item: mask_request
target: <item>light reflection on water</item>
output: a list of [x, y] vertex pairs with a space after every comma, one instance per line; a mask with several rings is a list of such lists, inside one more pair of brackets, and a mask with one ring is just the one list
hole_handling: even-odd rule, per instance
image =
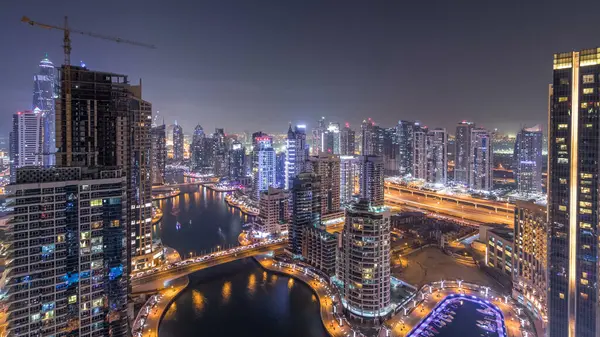
[[205, 299], [201, 292], [195, 289], [192, 292], [192, 299], [194, 308], [197, 314], [201, 314], [204, 309], [205, 305]]
[[228, 281], [223, 284], [223, 285], [222, 291], [223, 303], [227, 303], [229, 300], [231, 296], [231, 283], [232, 282]]
[[252, 275], [251, 273], [248, 279], [248, 285], [247, 287], [250, 294], [252, 295], [255, 293], [256, 289], [256, 275], [253, 273]]

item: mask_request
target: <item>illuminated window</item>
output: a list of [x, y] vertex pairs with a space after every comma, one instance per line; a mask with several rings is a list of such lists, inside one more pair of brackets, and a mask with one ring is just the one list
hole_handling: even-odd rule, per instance
[[96, 221], [91, 224], [91, 227], [94, 229], [102, 228], [102, 222], [100, 221]]
[[557, 163], [560, 164], [568, 164], [568, 159], [566, 158], [557, 158]]
[[93, 199], [92, 201], [91, 199], [90, 206], [95, 207], [102, 206], [102, 199]]
[[561, 144], [559, 147], [560, 150], [567, 150], [567, 145], [565, 144]]
[[594, 88], [584, 88], [583, 90], [583, 94], [592, 94], [594, 92]]
[[588, 107], [588, 103], [586, 102], [582, 103], [581, 102], [581, 107], [582, 109], [586, 109]]
[[567, 129], [568, 128], [568, 124], [558, 124], [558, 128], [559, 130], [563, 129]]
[[579, 213], [582, 214], [590, 214], [592, 213], [591, 209], [581, 208], [580, 209]]
[[559, 144], [561, 143], [565, 143], [565, 138], [559, 137], [561, 138], [556, 138], [556, 143]]
[[76, 302], [77, 300], [77, 295], [71, 295], [70, 297], [69, 295], [68, 302], [70, 304], [72, 304]]
[[580, 206], [583, 207], [592, 207], [592, 203], [590, 202], [584, 201], [580, 201]]
[[594, 83], [594, 75], [592, 74], [585, 74], [587, 75], [583, 75], [583, 83], [585, 84]]
[[564, 205], [560, 205], [559, 208], [560, 211], [566, 211], [567, 209], [568, 208]]
[[581, 222], [580, 225], [581, 228], [585, 229], [589, 229], [591, 228], [591, 224], [589, 223]]
[[91, 238], [90, 237], [90, 232], [88, 231], [84, 231], [86, 232], [82, 232], [81, 231], [80, 236], [82, 240], [87, 239]]
[[65, 235], [57, 235], [57, 243], [60, 243], [65, 241]]
[[111, 223], [111, 227], [120, 227], [120, 220], [112, 220]]
[[559, 297], [560, 299], [564, 299], [565, 297], [564, 293], [559, 293]]
[[589, 283], [587, 279], [581, 279], [580, 281], [582, 285], [588, 285], [588, 283]]
[[585, 300], [589, 299], [588, 298], [588, 294], [584, 293], [580, 293], [580, 297]]
[[559, 97], [559, 101], [558, 99], [559, 102], [564, 102], [568, 101], [568, 97]]
[[559, 178], [559, 183], [562, 184], [567, 184], [567, 179], [565, 178]]
[[593, 177], [592, 174], [586, 173], [581, 173], [581, 178], [584, 179], [591, 179]]
[[587, 278], [588, 275], [587, 272], [582, 272], [582, 276], [583, 278]]
[[593, 124], [592, 123], [589, 123], [585, 124], [585, 127], [588, 128], [592, 128], [593, 126]]
[[581, 187], [581, 192], [585, 194], [589, 194], [591, 190], [589, 189], [591, 188], [585, 187]]

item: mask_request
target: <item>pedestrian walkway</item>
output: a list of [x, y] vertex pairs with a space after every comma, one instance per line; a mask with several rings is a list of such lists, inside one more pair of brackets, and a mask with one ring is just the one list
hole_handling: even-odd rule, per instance
[[173, 281], [170, 287], [161, 291], [156, 295], [152, 296], [141, 309], [133, 325], [133, 336], [138, 337], [158, 337], [158, 333], [159, 325], [164, 315], [170, 304], [177, 295], [188, 286], [189, 282], [188, 276], [185, 276]]
[[291, 264], [275, 261], [271, 258], [266, 256], [257, 256], [256, 259], [264, 269], [274, 272], [278, 272], [297, 279], [308, 285], [316, 294], [320, 304], [320, 313], [323, 324], [330, 336], [337, 337], [356, 337], [361, 336], [358, 330], [355, 331], [346, 319], [341, 315], [342, 309], [337, 293], [332, 288], [324, 279], [305, 268]]

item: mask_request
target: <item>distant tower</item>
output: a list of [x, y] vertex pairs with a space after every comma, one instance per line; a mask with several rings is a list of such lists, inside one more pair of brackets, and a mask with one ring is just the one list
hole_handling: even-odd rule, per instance
[[261, 192], [269, 190], [267, 188], [276, 186], [276, 153], [272, 146], [273, 141], [272, 137], [261, 132], [253, 133], [253, 163], [252, 168], [254, 193], [253, 196], [258, 201]]
[[409, 175], [413, 175], [413, 154], [415, 123], [407, 121], [400, 120], [396, 128], [396, 134], [398, 145], [398, 169], [401, 176]]
[[319, 178], [315, 174], [306, 172], [300, 174], [294, 179], [291, 191], [292, 205], [291, 220], [291, 226], [288, 233], [289, 237], [289, 251], [295, 255], [302, 255], [302, 245], [304, 227], [319, 227], [321, 223], [321, 197], [320, 192], [321, 190]]
[[304, 171], [305, 162], [308, 156], [308, 147], [306, 143], [306, 129], [305, 125], [296, 125], [292, 131], [291, 123], [288, 130], [288, 136], [286, 140], [285, 167], [285, 184], [284, 188], [290, 190], [294, 179], [299, 173]]
[[184, 138], [183, 131], [182, 127], [175, 122], [175, 124], [173, 130], [173, 159], [175, 162], [182, 161], [184, 158]]
[[514, 159], [516, 171], [516, 179], [519, 192], [524, 195], [534, 194], [538, 194], [542, 192], [542, 150], [543, 136], [540, 124], [530, 128], [523, 128], [517, 135], [515, 144]]
[[372, 206], [379, 207], [384, 205], [384, 170], [382, 156], [360, 156], [359, 162], [360, 168], [359, 180], [360, 190], [360, 198], [368, 200]]
[[422, 126], [416, 125], [414, 129], [413, 138], [413, 144], [412, 148], [413, 156], [413, 164], [412, 175], [414, 178], [426, 180], [427, 176], [427, 141], [428, 129], [426, 126]]
[[427, 173], [426, 178], [427, 182], [435, 184], [446, 184], [447, 180], [447, 136], [446, 129], [440, 128], [436, 128], [429, 131], [427, 135]]
[[166, 144], [166, 127], [164, 123], [162, 125], [154, 126], [151, 131], [152, 143], [152, 183], [158, 185], [164, 184], [167, 153]]
[[355, 131], [350, 128], [348, 123], [346, 123], [344, 128], [340, 132], [340, 155], [346, 155], [351, 156], [355, 154]]
[[491, 135], [488, 130], [481, 128], [475, 128], [471, 130], [470, 143], [471, 141], [470, 152], [469, 169], [468, 173], [469, 183], [468, 185], [470, 189], [488, 191], [493, 188], [493, 179], [492, 175], [493, 161]]
[[56, 142], [55, 129], [56, 131], [55, 102], [55, 98], [57, 98], [57, 81], [56, 70], [53, 64], [48, 58], [46, 54], [39, 64], [39, 71], [33, 76], [34, 82], [32, 110], [39, 109], [42, 117], [42, 147], [40, 152], [43, 153], [43, 166], [49, 166], [55, 165]]
[[43, 115], [37, 107], [34, 111], [20, 111], [13, 115], [13, 128], [10, 139], [11, 181], [15, 182], [16, 174], [16, 169], [20, 167], [31, 166], [39, 166], [43, 165], [41, 152], [43, 129]]
[[454, 180], [457, 183], [465, 185], [469, 185], [469, 167], [471, 144], [471, 130], [475, 127], [474, 123], [463, 121], [457, 124], [455, 139], [455, 149], [454, 153], [455, 157]]
[[204, 144], [205, 134], [202, 127], [198, 124], [195, 128], [190, 149], [191, 154], [191, 158], [192, 170], [197, 171], [201, 171], [205, 166], [204, 162], [206, 154], [204, 153], [205, 148]]

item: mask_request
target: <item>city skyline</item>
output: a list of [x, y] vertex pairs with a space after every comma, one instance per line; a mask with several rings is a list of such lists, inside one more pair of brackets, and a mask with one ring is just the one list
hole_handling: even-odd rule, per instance
[[[244, 120], [247, 129], [274, 132], [291, 121], [305, 123], [309, 129], [319, 116], [326, 116], [356, 128], [363, 119], [370, 117], [380, 125], [394, 124], [399, 120], [421, 120], [422, 124], [451, 129], [457, 120], [471, 120], [488, 129], [498, 128], [508, 133], [516, 133], [521, 126], [544, 122], [547, 108], [544, 91], [551, 79], [545, 71], [552, 60], [547, 56], [558, 50], [572, 50], [592, 47], [595, 20], [586, 18], [598, 4], [589, 2], [590, 10], [577, 16], [580, 27], [559, 30], [552, 25], [554, 19], [571, 15], [548, 3], [542, 8], [533, 4], [508, 4], [485, 6], [473, 3], [433, 6], [434, 10], [419, 4], [367, 6], [347, 4], [343, 7], [314, 2], [292, 5], [248, 6], [240, 2], [233, 5], [185, 3], [179, 6], [145, 4], [145, 16], [130, 15], [107, 28], [103, 18], [111, 6], [85, 7], [100, 14], [83, 20], [81, 5], [54, 7], [34, 0], [2, 10], [0, 27], [15, 33], [2, 36], [4, 44], [22, 52], [21, 57], [0, 56], [0, 62], [7, 66], [6, 81], [10, 86], [0, 86], [0, 99], [5, 102], [0, 114], [6, 118], [17, 111], [30, 109], [30, 77], [45, 52], [56, 65], [62, 64], [61, 33], [38, 31], [20, 23], [19, 18], [25, 14], [43, 22], [60, 24], [65, 14], [70, 16], [71, 25], [77, 29], [139, 40], [157, 45], [157, 50], [143, 50], [73, 36], [73, 64], [83, 61], [93, 70], [110, 69], [144, 80], [146, 97], [170, 122], [177, 120], [184, 125], [202, 124], [208, 130], [219, 127], [238, 132], [234, 121]], [[120, 17], [132, 13], [138, 3], [119, 4], [122, 11], [109, 15]], [[429, 100], [433, 91], [439, 100]], [[194, 21], [193, 28], [181, 23]]]

